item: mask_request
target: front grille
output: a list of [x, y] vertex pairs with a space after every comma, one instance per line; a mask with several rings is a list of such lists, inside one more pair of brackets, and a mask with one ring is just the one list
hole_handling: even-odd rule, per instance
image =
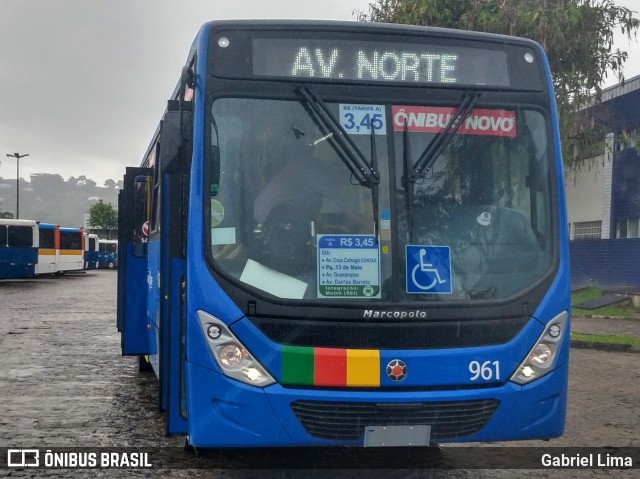
[[410, 403], [377, 403], [329, 402], [300, 400], [292, 403], [291, 407], [301, 424], [310, 435], [319, 439], [340, 440], [357, 440], [362, 437], [366, 426], [415, 425], [431, 425], [431, 440], [441, 440], [468, 437], [481, 430], [495, 412], [499, 404], [498, 399], [483, 399], [479, 400]]
[[366, 349], [422, 349], [474, 347], [504, 344], [513, 339], [529, 321], [528, 317], [497, 319], [486, 319], [459, 321], [433, 321], [406, 323], [380, 323], [321, 321], [250, 317], [251, 322], [274, 342], [294, 346]]

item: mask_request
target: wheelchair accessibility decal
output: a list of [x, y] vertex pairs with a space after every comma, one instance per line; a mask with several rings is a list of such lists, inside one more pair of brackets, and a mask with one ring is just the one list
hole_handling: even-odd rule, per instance
[[432, 246], [406, 245], [406, 268], [407, 274], [406, 289], [407, 293], [428, 294], [452, 294], [452, 289], [450, 247], [446, 246]]

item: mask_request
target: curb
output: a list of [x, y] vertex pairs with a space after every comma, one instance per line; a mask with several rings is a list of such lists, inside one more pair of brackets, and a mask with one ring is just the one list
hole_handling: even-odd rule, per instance
[[570, 347], [578, 349], [588, 349], [615, 352], [637, 353], [640, 354], [640, 344], [625, 344], [609, 343], [585, 341], [572, 339], [570, 342]]

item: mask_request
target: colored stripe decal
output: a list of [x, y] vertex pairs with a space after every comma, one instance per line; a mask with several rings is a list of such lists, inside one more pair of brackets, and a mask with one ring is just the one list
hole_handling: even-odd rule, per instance
[[314, 355], [314, 348], [284, 346], [282, 354], [282, 382], [286, 384], [313, 385]]
[[319, 386], [345, 386], [347, 383], [347, 355], [346, 350], [340, 349], [315, 348], [314, 378], [313, 384]]
[[82, 255], [83, 253], [83, 251], [79, 250], [60, 250], [60, 255]]
[[54, 249], [39, 249], [38, 251], [39, 255], [54, 255], [56, 254], [56, 250]]
[[281, 380], [283, 384], [334, 387], [380, 387], [380, 354], [378, 350], [361, 350], [283, 346], [282, 353], [282, 373]]
[[380, 366], [379, 351], [375, 350], [347, 350], [347, 383], [349, 386], [372, 387], [376, 387], [380, 385]]

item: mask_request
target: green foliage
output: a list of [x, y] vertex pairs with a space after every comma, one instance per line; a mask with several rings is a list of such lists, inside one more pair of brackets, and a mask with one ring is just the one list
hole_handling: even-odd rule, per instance
[[103, 200], [99, 200], [88, 209], [89, 216], [89, 224], [95, 228], [107, 230], [115, 230], [117, 227], [117, 211], [111, 203], [104, 203]]
[[594, 122], [595, 118], [601, 117], [602, 111], [597, 109], [587, 114], [575, 115], [585, 107], [601, 100], [601, 84], [610, 73], [622, 80], [623, 66], [628, 56], [626, 52], [613, 48], [614, 33], [620, 31], [631, 40], [636, 38], [640, 23], [631, 10], [615, 5], [613, 0], [379, 0], [369, 5], [369, 14], [360, 14], [361, 20], [463, 29], [521, 36], [538, 41], [548, 54], [556, 96], [565, 163], [571, 167], [593, 152], [604, 149], [604, 136], [601, 122]]

